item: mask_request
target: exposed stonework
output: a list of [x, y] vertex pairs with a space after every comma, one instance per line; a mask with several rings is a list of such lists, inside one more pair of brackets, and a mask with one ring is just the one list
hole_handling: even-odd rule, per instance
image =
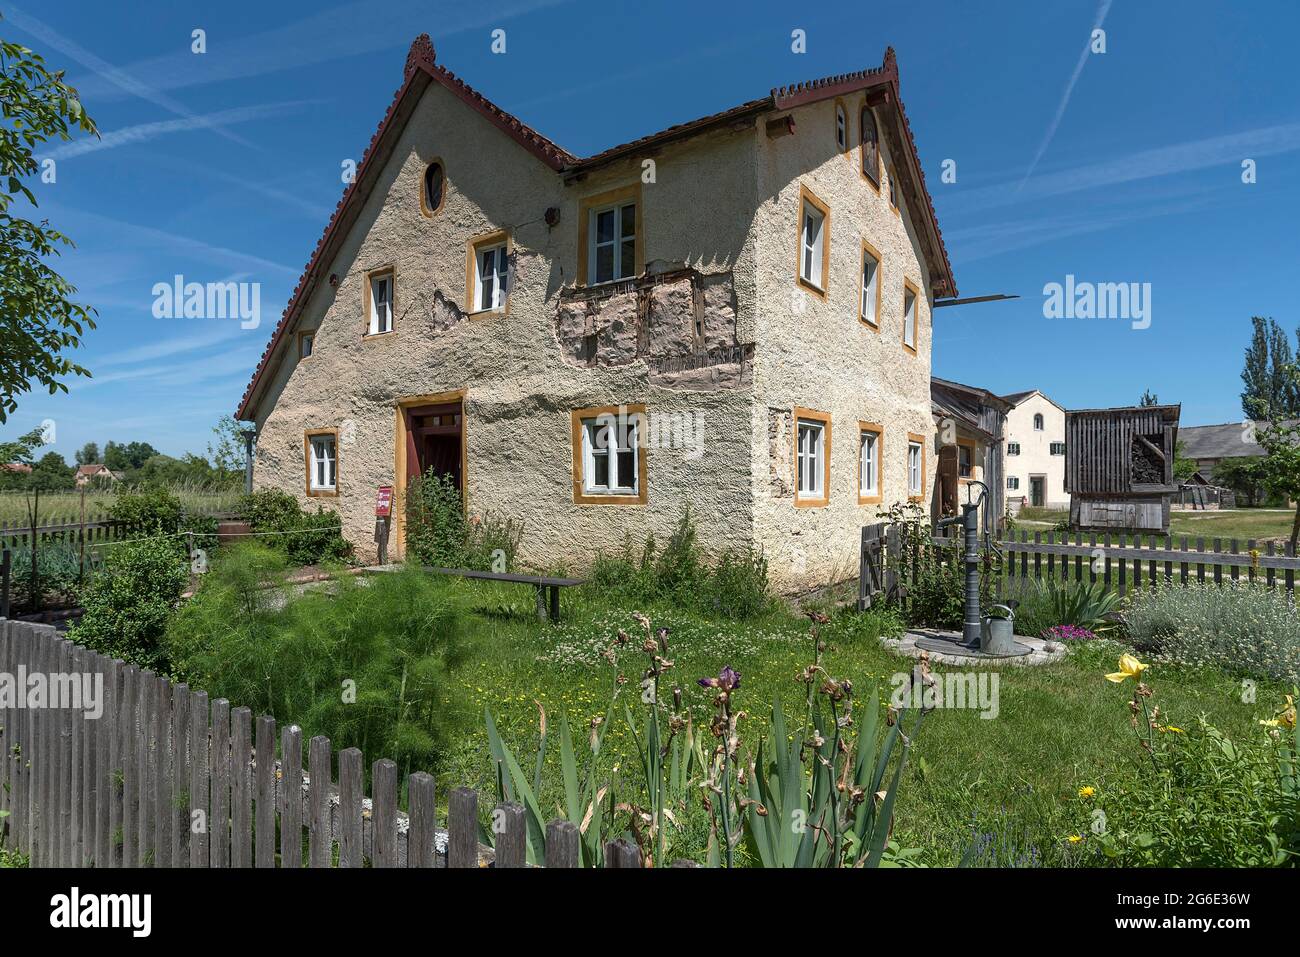
[[556, 334], [565, 362], [586, 367], [617, 366], [643, 360], [649, 365], [652, 385], [698, 392], [747, 388], [752, 381], [753, 344], [740, 344], [736, 332], [737, 304], [732, 274], [704, 274], [660, 261], [646, 277], [618, 285], [612, 290], [571, 289], [562, 294], [556, 308]]

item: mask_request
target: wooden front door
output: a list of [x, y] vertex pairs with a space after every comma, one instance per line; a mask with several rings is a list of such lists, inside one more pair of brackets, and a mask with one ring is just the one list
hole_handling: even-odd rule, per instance
[[959, 500], [959, 465], [957, 445], [945, 445], [940, 449], [937, 464], [937, 483], [939, 517], [957, 515]]

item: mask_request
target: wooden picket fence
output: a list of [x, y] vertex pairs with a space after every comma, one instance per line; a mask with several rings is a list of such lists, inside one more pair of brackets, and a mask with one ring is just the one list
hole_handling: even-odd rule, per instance
[[[1000, 553], [1003, 580], [1077, 582], [1101, 582], [1123, 594], [1146, 585], [1244, 581], [1284, 589], [1294, 600], [1300, 561], [1291, 545], [1247, 540], [1160, 535], [1052, 531], [1030, 533], [1022, 530], [1019, 535], [1007, 534], [993, 546], [982, 542], [984, 555], [993, 547]], [[909, 548], [898, 525], [880, 523], [862, 527], [858, 607], [863, 610], [882, 598], [906, 604], [909, 582], [915, 578], [920, 559], [916, 546]], [[931, 536], [930, 543], [961, 556], [960, 529], [947, 529], [945, 534]]]
[[[16, 522], [0, 522], [0, 547], [27, 548], [34, 539], [39, 546], [53, 543], [75, 545], [84, 540], [87, 549], [103, 543], [156, 534], [156, 529], [142, 524], [116, 520], [103, 513], [87, 517], [85, 521], [59, 521], [39, 523], [33, 527], [30, 523]], [[197, 510], [186, 513], [195, 516], [208, 516], [219, 519], [238, 517], [233, 513], [221, 510]]]
[[[302, 731], [297, 725], [281, 726], [276, 754], [276, 721], [189, 687], [74, 644], [49, 626], [0, 620], [0, 675], [39, 674], [88, 676], [103, 683], [103, 713], [95, 719], [78, 707], [23, 707], [0, 701], [0, 812], [0, 841], [29, 856], [33, 866], [82, 867], [459, 867], [524, 867], [527, 861], [525, 808], [515, 803], [496, 804], [491, 818], [496, 850], [479, 844], [479, 795], [460, 787], [449, 793], [445, 829], [438, 827], [434, 777], [419, 771], [400, 781], [396, 763], [380, 758], [371, 767], [371, 796], [366, 798], [363, 754], [353, 747], [334, 753], [327, 737], [311, 738], [304, 769]], [[578, 867], [579, 831], [570, 821], [552, 821], [546, 828], [545, 867]], [[640, 867], [637, 845], [620, 839], [604, 845], [605, 867]]]

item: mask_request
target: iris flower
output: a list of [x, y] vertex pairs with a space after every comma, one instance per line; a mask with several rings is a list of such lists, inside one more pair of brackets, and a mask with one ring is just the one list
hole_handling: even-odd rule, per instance
[[1141, 662], [1135, 657], [1129, 654], [1123, 654], [1118, 661], [1119, 672], [1105, 674], [1105, 678], [1114, 683], [1120, 683], [1131, 677], [1140, 680], [1141, 674], [1149, 666]]
[[724, 666], [718, 677], [708, 677], [699, 679], [699, 685], [706, 688], [714, 688], [729, 692], [739, 687], [741, 676], [729, 666]]

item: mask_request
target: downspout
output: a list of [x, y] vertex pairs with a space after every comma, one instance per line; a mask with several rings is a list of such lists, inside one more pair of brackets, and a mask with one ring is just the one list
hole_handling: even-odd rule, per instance
[[257, 434], [255, 428], [242, 431], [245, 445], [245, 480], [244, 485], [246, 494], [251, 494], [253, 490], [253, 472], [254, 450]]

